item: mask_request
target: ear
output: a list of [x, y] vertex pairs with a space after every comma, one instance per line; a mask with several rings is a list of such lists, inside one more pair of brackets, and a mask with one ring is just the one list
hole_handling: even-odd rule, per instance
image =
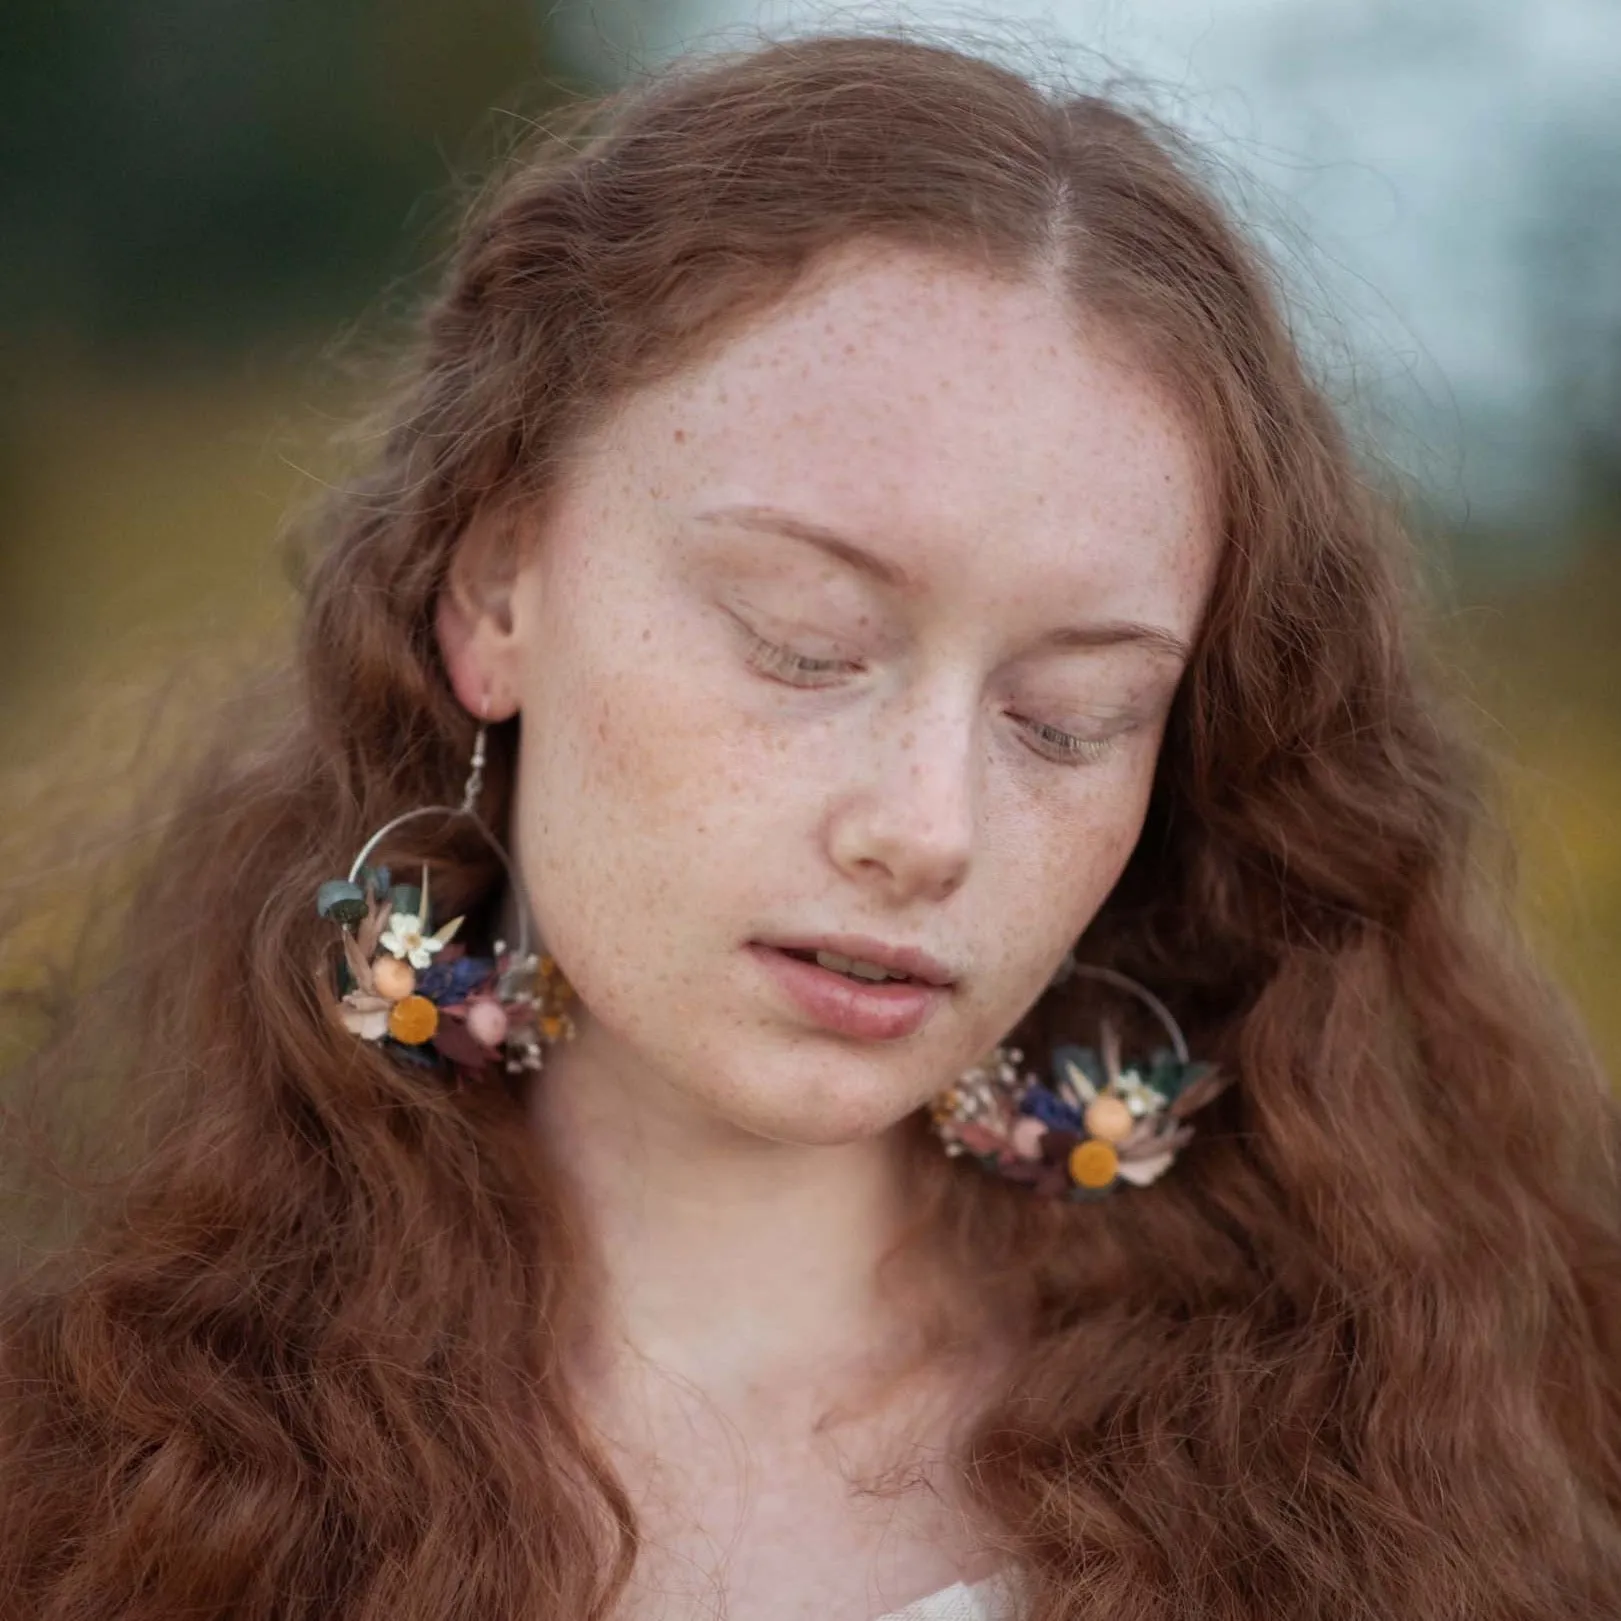
[[511, 513], [488, 512], [477, 515], [458, 539], [447, 576], [435, 605], [435, 627], [441, 654], [456, 697], [469, 712], [491, 722], [508, 719], [519, 709], [518, 648], [514, 617], [514, 596], [520, 549], [512, 532]]

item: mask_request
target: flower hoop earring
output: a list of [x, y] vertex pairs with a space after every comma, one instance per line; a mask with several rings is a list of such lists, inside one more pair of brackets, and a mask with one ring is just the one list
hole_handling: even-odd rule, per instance
[[1118, 1028], [1106, 1017], [1101, 1019], [1097, 1048], [1057, 1045], [1051, 1055], [1052, 1083], [1020, 1069], [1024, 1056], [1018, 1048], [1002, 1047], [968, 1070], [934, 1101], [930, 1116], [949, 1156], [971, 1156], [986, 1170], [1045, 1195], [1078, 1200], [1103, 1196], [1124, 1183], [1145, 1187], [1161, 1176], [1195, 1132], [1184, 1120], [1225, 1090], [1231, 1079], [1205, 1063], [1191, 1061], [1183, 1032], [1163, 1002], [1135, 981], [1115, 970], [1066, 961], [1057, 979], [1075, 974], [1129, 993], [1152, 1014], [1170, 1043], [1132, 1066], [1122, 1065]]
[[[477, 811], [486, 760], [487, 727], [481, 720], [460, 806], [428, 805], [405, 812], [376, 831], [357, 854], [346, 877], [322, 883], [316, 897], [317, 913], [342, 929], [343, 956], [338, 968], [337, 1014], [349, 1032], [388, 1051], [396, 1059], [462, 1077], [481, 1076], [498, 1063], [510, 1074], [542, 1069], [545, 1047], [576, 1033], [569, 1009], [574, 994], [552, 958], [534, 952], [529, 911], [508, 852]], [[426, 863], [419, 886], [393, 883], [389, 868], [367, 864], [384, 840], [405, 824], [430, 816], [469, 822], [497, 856], [513, 894], [517, 918], [517, 942], [494, 941], [489, 955], [473, 954], [458, 936], [466, 918], [458, 915], [434, 929]]]

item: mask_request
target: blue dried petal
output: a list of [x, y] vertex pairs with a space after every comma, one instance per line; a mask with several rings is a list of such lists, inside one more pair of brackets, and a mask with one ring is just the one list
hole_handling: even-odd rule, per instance
[[1042, 1087], [1033, 1085], [1020, 1101], [1018, 1112], [1036, 1118], [1051, 1129], [1074, 1132], [1084, 1131], [1084, 1123], [1080, 1114]]
[[435, 962], [417, 975], [416, 992], [441, 1005], [452, 1005], [460, 1002], [492, 976], [495, 966], [492, 958], [465, 956], [447, 963]]

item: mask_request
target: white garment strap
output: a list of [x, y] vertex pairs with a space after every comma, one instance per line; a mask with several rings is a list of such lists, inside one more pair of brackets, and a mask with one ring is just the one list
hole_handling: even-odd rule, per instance
[[902, 1609], [877, 1618], [877, 1621], [1012, 1621], [1004, 1577], [993, 1576], [970, 1586], [961, 1582], [918, 1600]]

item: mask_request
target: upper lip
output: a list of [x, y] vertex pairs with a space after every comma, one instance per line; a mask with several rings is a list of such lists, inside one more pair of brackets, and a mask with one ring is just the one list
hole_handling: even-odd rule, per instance
[[851, 960], [869, 963], [935, 986], [944, 987], [954, 983], [956, 976], [940, 961], [919, 948], [889, 944], [869, 937], [856, 935], [821, 935], [763, 939], [760, 943], [782, 950], [832, 953]]

